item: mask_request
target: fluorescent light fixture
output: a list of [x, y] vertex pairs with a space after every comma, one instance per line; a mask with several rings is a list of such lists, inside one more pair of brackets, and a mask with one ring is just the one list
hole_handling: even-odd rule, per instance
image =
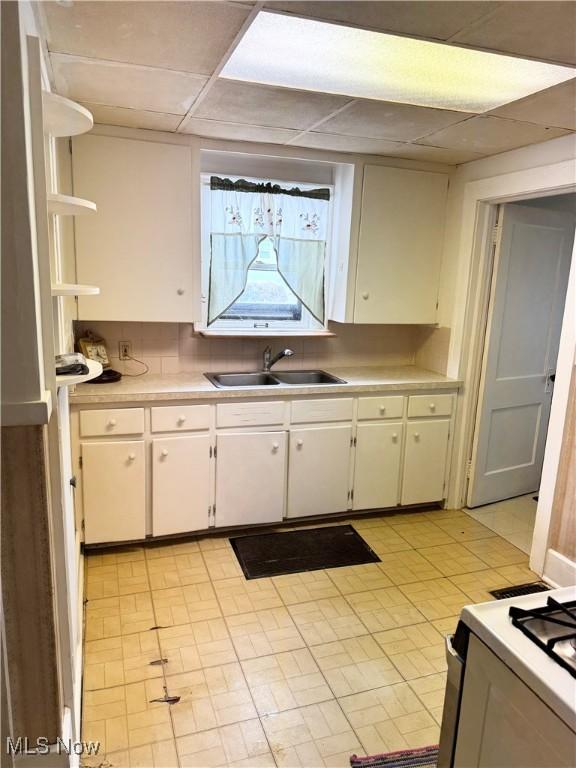
[[576, 77], [576, 72], [573, 68], [382, 33], [269, 12], [260, 12], [245, 34], [220, 74], [226, 78], [291, 88], [469, 112], [484, 112]]

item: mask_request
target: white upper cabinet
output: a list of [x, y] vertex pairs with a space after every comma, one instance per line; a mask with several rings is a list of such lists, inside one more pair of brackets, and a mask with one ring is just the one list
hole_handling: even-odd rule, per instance
[[364, 173], [353, 318], [355, 323], [378, 324], [428, 324], [436, 322], [438, 286], [443, 239], [448, 178], [445, 174], [368, 165]]
[[77, 282], [100, 286], [100, 295], [78, 297], [79, 319], [94, 320], [180, 322], [193, 321], [195, 304], [192, 219], [192, 163], [190, 147], [95, 135], [85, 135], [73, 139], [73, 172], [74, 194], [95, 201], [98, 211], [96, 216], [78, 217], [75, 222]]

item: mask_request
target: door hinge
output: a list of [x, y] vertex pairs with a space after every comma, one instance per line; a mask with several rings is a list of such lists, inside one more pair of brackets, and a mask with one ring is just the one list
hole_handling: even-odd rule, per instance
[[79, 458], [79, 468], [82, 469], [83, 467], [83, 458], [81, 455]]
[[217, 448], [215, 445], [213, 449], [213, 455], [215, 459], [217, 455]]
[[350, 445], [351, 447], [355, 447], [357, 444], [357, 438], [355, 437], [351, 437], [350, 440]]
[[467, 460], [466, 471], [466, 478], [470, 480], [472, 469], [472, 460], [471, 458]]
[[209, 451], [209, 458], [212, 458], [213, 456], [213, 448], [214, 447], [210, 446]]
[[353, 501], [354, 497], [354, 489], [351, 489], [350, 494], [350, 500]]
[[68, 140], [68, 146], [70, 155], [72, 155], [72, 140], [70, 137]]

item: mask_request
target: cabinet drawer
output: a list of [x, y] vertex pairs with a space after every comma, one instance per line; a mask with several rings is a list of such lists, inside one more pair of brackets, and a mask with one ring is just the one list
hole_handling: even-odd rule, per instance
[[367, 397], [359, 398], [358, 405], [358, 420], [375, 419], [379, 419], [402, 418], [404, 410], [404, 396], [388, 396], [386, 397]]
[[80, 411], [80, 432], [82, 437], [139, 434], [144, 433], [144, 408], [135, 408], [131, 409], [113, 409]]
[[282, 424], [284, 420], [285, 404], [280, 401], [267, 402], [231, 403], [218, 404], [216, 414], [217, 428], [227, 427], [260, 426]]
[[322, 399], [303, 401], [293, 401], [291, 408], [291, 423], [311, 423], [324, 422], [347, 421], [352, 420], [353, 412], [353, 398], [337, 398], [335, 399]]
[[157, 432], [186, 431], [210, 429], [210, 405], [196, 405], [194, 406], [173, 406], [155, 407], [151, 408], [151, 432]]
[[443, 416], [449, 416], [452, 412], [453, 396], [446, 394], [437, 395], [436, 394], [425, 395], [409, 396], [408, 417]]

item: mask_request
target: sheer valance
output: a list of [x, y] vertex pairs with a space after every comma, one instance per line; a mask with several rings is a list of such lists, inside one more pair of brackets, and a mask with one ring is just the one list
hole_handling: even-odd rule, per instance
[[277, 185], [211, 177], [210, 265], [208, 323], [214, 323], [240, 297], [245, 289], [249, 268], [257, 256], [259, 243], [265, 236], [272, 239], [277, 258], [278, 270], [287, 285], [319, 323], [324, 323], [324, 280], [329, 211], [330, 189], [284, 189]]

